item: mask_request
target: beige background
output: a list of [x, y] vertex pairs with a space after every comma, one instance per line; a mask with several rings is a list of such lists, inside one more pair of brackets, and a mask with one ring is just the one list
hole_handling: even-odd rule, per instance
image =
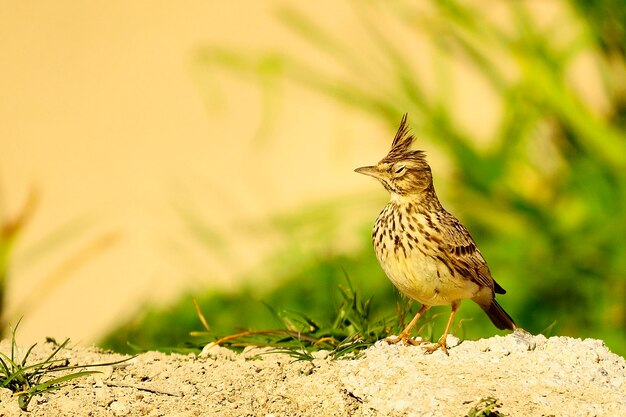
[[[256, 138], [263, 102], [259, 88], [236, 77], [217, 73], [212, 80], [220, 89], [202, 89], [206, 79], [194, 64], [194, 57], [202, 45], [215, 44], [247, 49], [270, 47], [308, 54], [301, 41], [296, 41], [274, 16], [277, 3], [248, 0], [235, 2], [199, 1], [176, 2], [112, 1], [79, 2], [64, 0], [52, 2], [0, 1], [0, 215], [5, 217], [17, 213], [31, 188], [36, 187], [40, 199], [35, 214], [16, 246], [9, 285], [8, 320], [24, 315], [19, 338], [25, 342], [51, 336], [90, 343], [117, 320], [150, 300], [165, 302], [189, 286], [228, 285], [240, 272], [252, 267], [269, 244], [239, 237], [240, 231], [232, 226], [242, 219], [258, 219], [272, 212], [288, 211], [311, 201], [358, 190], [378, 189], [352, 172], [353, 167], [375, 161], [385, 150], [384, 127], [299, 89], [285, 84], [278, 121], [264, 142]], [[184, 206], [207, 218], [232, 241], [237, 262], [225, 262], [194, 249], [177, 213]], [[303, 10], [329, 27], [350, 33], [354, 22], [348, 6], [329, 1]], [[78, 223], [77, 231], [61, 237], [56, 245], [47, 243], [59, 226]], [[113, 245], [96, 243], [113, 233]]]
[[[15, 215], [33, 187], [40, 196], [35, 215], [22, 235], [12, 259], [7, 318], [13, 322], [24, 315], [20, 336], [24, 343], [50, 336], [90, 343], [124, 317], [150, 301], [167, 303], [183, 290], [212, 286], [230, 286], [280, 242], [246, 233], [246, 226], [273, 213], [287, 213], [322, 199], [364, 191], [373, 195], [372, 220], [384, 195], [380, 186], [351, 172], [354, 167], [376, 162], [387, 151], [389, 128], [286, 82], [273, 98], [275, 123], [262, 139], [258, 134], [266, 99], [253, 76], [245, 80], [219, 70], [208, 72], [197, 64], [198, 52], [208, 44], [243, 50], [282, 50], [336, 72], [331, 59], [294, 36], [275, 15], [279, 6], [292, 5], [357, 48], [366, 67], [372, 47], [349, 2], [246, 1], [228, 2], [209, 1], [159, 2], [144, 0], [26, 2], [0, 0], [0, 218]], [[486, 139], [500, 116], [495, 96], [477, 74], [461, 64], [449, 68], [455, 85], [439, 85], [429, 39], [417, 39], [409, 56], [419, 63], [420, 75], [429, 88], [456, 92], [453, 101], [460, 124]], [[209, 253], [196, 245], [181, 221], [180, 209], [188, 210], [209, 221], [209, 226], [225, 239], [226, 252]], [[599, 81], [592, 59], [582, 55], [570, 75], [583, 96], [602, 108]], [[541, 17], [538, 24], [551, 25], [565, 21], [558, 2], [529, 2]], [[421, 147], [429, 151], [440, 193], [451, 169], [438, 155], [429, 138], [423, 138]], [[484, 7], [485, 15], [505, 20], [504, 5]], [[403, 37], [392, 24], [387, 35]], [[567, 26], [555, 33], [568, 37]]]

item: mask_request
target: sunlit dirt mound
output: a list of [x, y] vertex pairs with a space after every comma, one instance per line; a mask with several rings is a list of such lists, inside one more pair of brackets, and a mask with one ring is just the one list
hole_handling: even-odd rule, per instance
[[[118, 365], [97, 368], [103, 373], [83, 377], [54, 392], [35, 397], [28, 407], [31, 416], [380, 416], [460, 416], [485, 408], [511, 416], [626, 416], [626, 360], [610, 352], [599, 340], [581, 340], [565, 337], [521, 336], [513, 335], [463, 342], [451, 348], [449, 357], [439, 351], [427, 356], [420, 347], [377, 343], [358, 358], [331, 360], [326, 352], [316, 352], [314, 361], [295, 361], [292, 357], [259, 349], [248, 349], [240, 355], [220, 347], [213, 347], [199, 357], [148, 352]], [[104, 353], [94, 348], [72, 347], [59, 353], [73, 364], [90, 364], [121, 359], [121, 355]], [[25, 416], [8, 390], [0, 388], [0, 416]], [[33, 360], [45, 358], [53, 349], [52, 344], [41, 344], [31, 355]], [[0, 345], [3, 353], [11, 351], [7, 340]]]

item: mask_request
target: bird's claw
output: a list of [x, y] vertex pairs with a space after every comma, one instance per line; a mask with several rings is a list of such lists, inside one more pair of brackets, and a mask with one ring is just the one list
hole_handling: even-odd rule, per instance
[[409, 334], [407, 334], [401, 333], [400, 336], [392, 337], [388, 337], [383, 340], [389, 344], [396, 344], [400, 342], [402, 342], [407, 345], [416, 346], [417, 346], [421, 344], [426, 342], [424, 341], [412, 339]]
[[436, 343], [432, 345], [424, 347], [425, 353], [430, 354], [431, 354], [437, 350], [441, 349], [445, 354], [449, 356], [448, 348], [446, 343], [446, 339], [442, 338]]

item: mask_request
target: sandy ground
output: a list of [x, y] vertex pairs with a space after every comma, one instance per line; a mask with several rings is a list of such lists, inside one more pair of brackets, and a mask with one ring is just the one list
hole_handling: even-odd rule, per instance
[[[32, 399], [28, 414], [19, 410], [16, 400], [7, 389], [0, 389], [0, 416], [333, 416], [463, 416], [483, 398], [495, 397], [501, 405], [497, 411], [512, 416], [626, 416], [626, 360], [610, 352], [599, 340], [581, 340], [564, 337], [523, 336], [513, 335], [463, 342], [451, 348], [449, 357], [439, 351], [427, 356], [421, 348], [379, 342], [357, 359], [330, 360], [325, 352], [318, 352], [314, 361], [295, 361], [288, 356], [251, 348], [239, 355], [220, 347], [209, 348], [199, 357], [148, 352], [119, 365], [100, 368], [103, 373], [84, 377], [59, 390]], [[76, 346], [61, 352], [72, 364], [90, 364], [120, 359], [122, 355], [105, 353], [97, 349]], [[50, 343], [36, 347], [35, 358], [41, 358], [52, 350]], [[0, 347], [5, 354], [10, 345], [5, 340]], [[459, 342], [451, 338], [452, 345]]]

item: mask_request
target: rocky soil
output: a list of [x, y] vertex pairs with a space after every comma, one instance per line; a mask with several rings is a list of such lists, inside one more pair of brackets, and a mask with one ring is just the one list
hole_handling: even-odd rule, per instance
[[[511, 334], [507, 336], [463, 342], [451, 348], [449, 357], [440, 351], [427, 356], [420, 347], [377, 343], [358, 358], [330, 360], [325, 352], [318, 352], [314, 361], [295, 361], [292, 357], [251, 348], [239, 355], [218, 346], [206, 349], [201, 356], [166, 355], [155, 352], [145, 353], [121, 364], [97, 369], [104, 372], [78, 379], [57, 391], [36, 397], [30, 403], [28, 413], [21, 411], [9, 390], [0, 388], [0, 416], [319, 416], [463, 416], [480, 407], [481, 399], [500, 406], [494, 410], [508, 416], [626, 416], [626, 361], [608, 350], [601, 341]], [[72, 364], [89, 364], [117, 360], [123, 356], [103, 352], [97, 349], [75, 346], [61, 352]], [[48, 343], [37, 347], [32, 355], [42, 360], [54, 347]], [[6, 354], [10, 349], [9, 341], [2, 341], [0, 350]], [[459, 343], [451, 338], [452, 345]]]

